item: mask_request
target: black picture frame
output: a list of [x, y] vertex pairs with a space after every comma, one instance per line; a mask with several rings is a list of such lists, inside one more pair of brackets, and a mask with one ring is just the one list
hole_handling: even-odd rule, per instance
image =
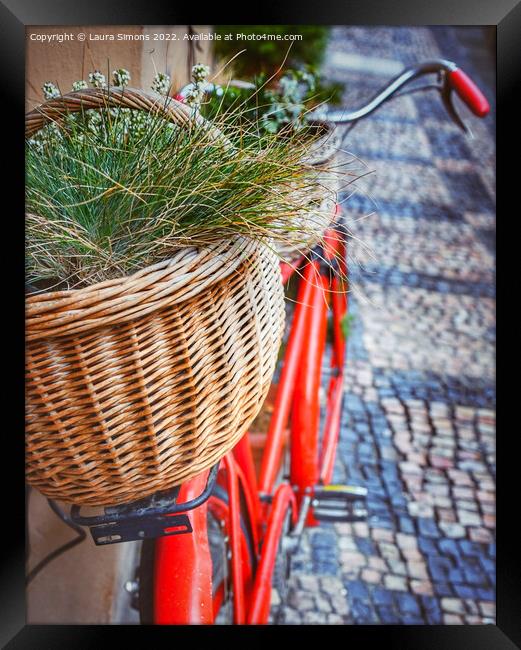
[[[24, 265], [23, 198], [24, 194], [23, 127], [25, 27], [29, 25], [153, 24], [211, 24], [249, 22], [242, 12], [239, 18], [234, 7], [214, 6], [207, 10], [165, 5], [153, 0], [92, 0], [74, 3], [61, 0], [1, 0], [0, 5], [0, 70], [3, 107], [8, 109], [2, 136], [4, 151], [4, 196], [16, 197], [15, 204], [8, 211], [4, 202], [4, 219], [9, 219], [10, 234], [4, 236], [2, 252], [14, 256], [4, 267], [5, 291], [9, 290], [6, 324], [9, 330], [2, 340], [13, 356], [10, 364], [4, 361], [4, 377], [8, 375], [10, 394], [2, 411], [13, 419], [9, 426], [4, 421], [3, 486], [0, 511], [2, 538], [7, 543], [0, 562], [0, 640], [2, 647], [48, 649], [123, 646], [128, 632], [132, 641], [154, 647], [160, 643], [187, 643], [194, 647], [224, 642], [223, 634], [254, 647], [289, 636], [313, 642], [333, 633], [344, 645], [379, 644], [383, 647], [420, 650], [434, 648], [485, 650], [521, 647], [521, 594], [520, 549], [517, 541], [516, 472], [517, 457], [512, 450], [518, 432], [515, 425], [509, 427], [502, 413], [498, 419], [497, 564], [497, 626], [348, 626], [237, 628], [215, 629], [190, 627], [160, 628], [113, 626], [41, 626], [25, 624], [24, 549], [24, 526], [23, 371]], [[439, 0], [435, 3], [428, 0], [351, 0], [343, 2], [329, 0], [297, 2], [283, 3], [266, 0], [262, 8], [256, 7], [249, 23], [297, 24], [412, 25], [494, 25], [497, 30], [497, 149], [498, 209], [507, 226], [519, 218], [507, 208], [517, 187], [508, 153], [515, 154], [515, 140], [519, 130], [513, 93], [520, 84], [521, 3], [516, 0]], [[515, 386], [506, 379], [501, 404], [516, 405]], [[515, 331], [515, 322], [505, 319], [504, 329]], [[503, 245], [502, 226], [499, 233], [498, 248]]]

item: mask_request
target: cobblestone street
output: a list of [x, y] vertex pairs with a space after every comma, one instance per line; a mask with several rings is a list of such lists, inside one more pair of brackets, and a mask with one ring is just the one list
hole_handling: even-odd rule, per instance
[[[348, 226], [355, 237], [350, 241], [350, 309], [353, 319], [348, 343], [344, 409], [334, 480], [368, 487], [368, 523], [326, 524], [306, 531], [293, 561], [285, 623], [406, 624], [478, 624], [495, 623], [495, 227], [494, 182], [495, 172], [494, 113], [484, 120], [475, 119], [460, 102], [456, 107], [476, 137], [468, 139], [449, 119], [436, 91], [399, 97], [353, 128], [345, 147], [375, 172], [357, 182], [358, 191], [343, 204]], [[494, 96], [494, 66], [483, 31], [467, 28], [376, 28], [334, 27], [324, 67], [328, 79], [345, 82], [344, 106], [354, 107], [369, 97], [402, 67], [423, 59], [439, 57], [455, 60], [480, 85], [492, 104]]]

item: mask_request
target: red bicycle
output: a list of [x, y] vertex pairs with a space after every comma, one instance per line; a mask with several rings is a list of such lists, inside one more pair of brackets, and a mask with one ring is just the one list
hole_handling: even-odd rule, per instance
[[[335, 206], [337, 222], [326, 234], [323, 244], [294, 264], [281, 264], [283, 282], [297, 290], [295, 306], [287, 328], [286, 345], [274, 394], [272, 413], [266, 434], [248, 434], [214, 467], [178, 487], [138, 502], [107, 508], [101, 516], [84, 516], [76, 505], [67, 514], [51, 501], [51, 507], [76, 531], [88, 525], [96, 545], [143, 539], [138, 580], [141, 622], [159, 624], [207, 624], [218, 622], [241, 624], [265, 624], [269, 620], [272, 585], [277, 584], [283, 596], [291, 558], [305, 526], [316, 526], [322, 521], [357, 521], [365, 518], [365, 487], [331, 484], [341, 419], [346, 349], [343, 322], [348, 312], [348, 297], [342, 278], [347, 277], [346, 238], [339, 206]], [[363, 107], [351, 112], [328, 113], [327, 119], [337, 123], [353, 125], [395, 95], [410, 81], [428, 74], [438, 74], [438, 83], [413, 87], [407, 93], [434, 87], [440, 92], [452, 120], [466, 130], [451, 101], [453, 89], [478, 118], [489, 113], [489, 103], [469, 77], [452, 62], [439, 59], [406, 69]], [[321, 385], [326, 384], [325, 405], [321, 410]], [[326, 350], [331, 359], [326, 375]], [[282, 605], [275, 620], [281, 621]], [[254, 455], [262, 447], [262, 455]]]

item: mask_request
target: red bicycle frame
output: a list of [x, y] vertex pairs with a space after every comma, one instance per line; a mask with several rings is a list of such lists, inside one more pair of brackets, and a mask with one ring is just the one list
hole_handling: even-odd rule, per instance
[[[235, 623], [264, 623], [268, 622], [272, 574], [285, 519], [289, 509], [293, 523], [316, 525], [311, 505], [315, 489], [331, 482], [340, 427], [345, 349], [342, 321], [348, 310], [347, 296], [338, 274], [331, 276], [317, 258], [300, 265], [302, 278], [290, 329], [273, 412], [266, 439], [260, 473], [257, 481], [248, 433], [225, 458], [217, 480], [227, 492], [228, 503], [211, 497], [208, 503], [189, 513], [193, 529], [192, 534], [157, 539], [155, 578], [155, 623], [210, 623], [224, 596], [219, 585], [212, 599], [211, 562], [207, 536], [207, 509], [221, 521], [229, 542]], [[438, 89], [450, 116], [463, 130], [467, 129], [453, 106], [451, 96], [454, 90], [476, 115], [483, 118], [489, 111], [489, 104], [475, 84], [451, 61], [435, 59], [405, 69], [363, 107], [353, 111], [328, 112], [328, 119], [339, 124], [353, 124], [379, 107], [410, 81], [427, 74], [438, 74]], [[319, 428], [322, 360], [326, 343], [328, 313], [332, 319], [332, 370], [326, 395], [326, 416], [321, 438]], [[340, 265], [341, 277], [346, 277], [345, 241], [332, 231], [326, 237], [323, 257]], [[283, 482], [276, 488], [288, 426], [290, 430], [290, 484]], [[241, 493], [244, 498], [257, 567], [253, 567], [241, 522]], [[187, 498], [201, 490], [206, 477], [197, 477], [184, 486], [181, 495]], [[288, 281], [299, 265], [281, 264], [283, 282]], [[184, 98], [188, 85], [180, 93], [180, 100]]]
[[[187, 513], [193, 528], [192, 534], [163, 537], [156, 540], [154, 595], [154, 622], [160, 624], [211, 624], [223, 601], [226, 585], [212, 585], [212, 563], [207, 533], [207, 510], [220, 522], [229, 541], [231, 582], [233, 593], [233, 621], [237, 624], [267, 624], [270, 608], [272, 576], [285, 521], [289, 509], [292, 525], [296, 525], [305, 496], [312, 497], [314, 486], [328, 483], [331, 478], [340, 424], [345, 344], [340, 324], [347, 311], [347, 300], [339, 279], [316, 258], [300, 265], [301, 282], [291, 324], [273, 411], [265, 442], [260, 472], [257, 477], [248, 433], [222, 461], [217, 480], [227, 495], [228, 503], [212, 496], [205, 504]], [[323, 356], [326, 345], [328, 314], [332, 320], [332, 373], [327, 392], [326, 420], [320, 442], [320, 392]], [[341, 270], [345, 272], [345, 241], [332, 230], [325, 239], [324, 256], [330, 262], [341, 257]], [[290, 427], [290, 484], [283, 482], [276, 486], [281, 467], [285, 438]], [[200, 493], [206, 482], [207, 472], [184, 484], [179, 499], [187, 500]], [[251, 552], [240, 521], [241, 513], [248, 519], [256, 565], [251, 562]], [[284, 282], [294, 275], [299, 263], [293, 266], [281, 264]], [[307, 526], [316, 524], [311, 507], [306, 515]]]

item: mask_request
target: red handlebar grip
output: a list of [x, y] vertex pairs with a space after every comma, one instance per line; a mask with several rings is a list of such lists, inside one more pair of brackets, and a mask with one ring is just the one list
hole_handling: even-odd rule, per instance
[[481, 91], [465, 72], [459, 68], [450, 72], [449, 77], [451, 85], [458, 94], [460, 98], [464, 101], [472, 112], [479, 117], [484, 117], [489, 113], [490, 109], [489, 103]]

